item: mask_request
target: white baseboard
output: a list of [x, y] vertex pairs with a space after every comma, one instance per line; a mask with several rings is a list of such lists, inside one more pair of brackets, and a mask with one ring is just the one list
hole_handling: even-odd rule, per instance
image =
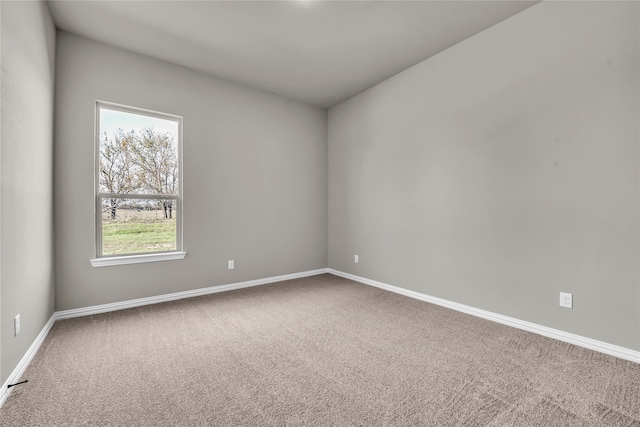
[[640, 351], [637, 351], [563, 331], [495, 313], [424, 294], [362, 277], [329, 268], [328, 272], [335, 275], [416, 299], [441, 306], [506, 325], [586, 348], [640, 364]]
[[8, 388], [8, 385], [18, 382], [45, 339], [52, 327], [56, 318], [56, 312], [50, 318], [34, 341], [16, 367], [7, 379], [0, 390], [0, 409], [14, 388]]
[[255, 286], [327, 273], [328, 269], [320, 269], [265, 278], [224, 285], [215, 286], [180, 292], [119, 302], [62, 311], [56, 312], [56, 320], [85, 316], [126, 309], [159, 303], [222, 292], [240, 289]]
[[35, 355], [54, 324], [56, 320], [85, 316], [153, 304], [187, 298], [228, 291], [288, 280], [328, 273], [328, 268], [314, 270], [271, 277], [217, 286], [150, 297], [83, 308], [54, 312], [49, 320], [19, 363], [2, 386], [0, 390], [0, 409], [13, 389], [6, 387], [18, 381]]
[[176, 300], [266, 284], [327, 273], [342, 277], [427, 302], [538, 334], [638, 363], [640, 363], [640, 352], [562, 331], [494, 313], [391, 285], [329, 268], [320, 269], [272, 277], [169, 294], [77, 309], [55, 312], [43, 328], [19, 363], [7, 379], [0, 390], [0, 409], [13, 389], [6, 386], [18, 381], [41, 346], [56, 320], [90, 315]]

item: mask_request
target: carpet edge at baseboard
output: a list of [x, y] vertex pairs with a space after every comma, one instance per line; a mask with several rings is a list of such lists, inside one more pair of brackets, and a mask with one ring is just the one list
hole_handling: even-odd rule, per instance
[[29, 365], [44, 341], [52, 327], [56, 319], [56, 313], [54, 312], [18, 364], [11, 373], [0, 390], [0, 409], [8, 397], [13, 390], [13, 388], [8, 388], [8, 385], [19, 381], [19, 380]]
[[0, 389], [0, 409], [13, 390], [7, 386], [18, 381], [25, 371], [47, 336], [53, 325], [58, 320], [86, 316], [165, 302], [200, 296], [250, 287], [328, 273], [327, 267], [319, 269], [264, 278], [241, 282], [167, 294], [87, 307], [54, 312], [32, 344]]
[[255, 286], [300, 278], [323, 274], [328, 272], [327, 268], [319, 269], [252, 280], [185, 291], [112, 303], [67, 310], [56, 312], [56, 320], [92, 315], [148, 305], [194, 297], [229, 291]]
[[85, 316], [170, 301], [228, 291], [299, 278], [328, 273], [423, 301], [431, 303], [509, 326], [524, 330], [630, 361], [640, 364], [640, 352], [623, 347], [521, 320], [424, 294], [329, 268], [324, 268], [308, 271], [242, 282], [168, 294], [76, 309], [54, 312], [32, 344], [0, 389], [0, 409], [13, 389], [7, 389], [8, 385], [18, 381], [25, 371], [47, 336], [56, 320]]
[[640, 351], [637, 351], [601, 341], [530, 322], [495, 313], [410, 290], [330, 268], [328, 268], [328, 273], [368, 285], [403, 295], [412, 298], [427, 302], [485, 319], [554, 339], [640, 364]]

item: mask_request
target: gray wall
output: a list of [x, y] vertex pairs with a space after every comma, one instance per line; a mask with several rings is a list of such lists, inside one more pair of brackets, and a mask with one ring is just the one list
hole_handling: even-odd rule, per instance
[[[66, 33], [58, 33], [57, 58], [55, 156], [56, 311], [82, 307], [322, 268], [327, 266], [327, 111], [219, 79], [184, 68]], [[99, 268], [92, 268], [89, 262], [94, 254], [94, 104], [97, 99], [184, 116], [184, 247], [188, 254], [184, 260]], [[235, 270], [227, 270], [228, 259], [235, 259]]]
[[[329, 111], [329, 267], [342, 271], [640, 351], [639, 210], [639, 4], [635, 2], [543, 2], [391, 78]], [[574, 293], [574, 310], [559, 308], [559, 291]], [[359, 265], [352, 262], [355, 253], [360, 255]]]
[[[46, 5], [34, 2], [4, 2], [0, 4], [1, 14], [1, 143], [0, 234], [1, 238], [0, 261], [0, 385], [8, 378], [53, 313], [54, 299], [53, 264], [53, 203], [52, 199], [54, 62], [56, 33]], [[21, 314], [22, 327], [19, 335], [14, 338], [13, 319], [16, 314]]]

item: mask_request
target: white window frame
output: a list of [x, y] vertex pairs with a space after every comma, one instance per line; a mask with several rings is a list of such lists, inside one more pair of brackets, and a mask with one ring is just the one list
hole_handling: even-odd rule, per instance
[[[90, 260], [92, 267], [98, 267], [182, 259], [187, 255], [183, 248], [183, 164], [182, 158], [183, 120], [181, 116], [99, 100], [95, 100], [94, 145], [94, 177], [95, 183], [94, 187], [95, 199], [94, 207], [95, 213], [95, 258]], [[173, 121], [178, 123], [177, 147], [178, 151], [178, 195], [171, 195], [130, 194], [120, 193], [100, 193], [100, 112], [102, 108], [167, 120]], [[125, 199], [139, 199], [162, 200], [172, 199], [176, 201], [175, 215], [176, 219], [176, 249], [170, 251], [109, 255], [102, 255], [102, 201], [103, 197], [109, 197]]]

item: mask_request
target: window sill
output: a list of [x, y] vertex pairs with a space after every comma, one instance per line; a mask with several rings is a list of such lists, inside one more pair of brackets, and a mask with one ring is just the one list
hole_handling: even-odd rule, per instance
[[175, 260], [184, 259], [186, 255], [186, 252], [169, 252], [165, 253], [149, 254], [107, 257], [91, 259], [90, 262], [93, 267], [103, 267], [108, 266], [132, 264], [152, 262]]

